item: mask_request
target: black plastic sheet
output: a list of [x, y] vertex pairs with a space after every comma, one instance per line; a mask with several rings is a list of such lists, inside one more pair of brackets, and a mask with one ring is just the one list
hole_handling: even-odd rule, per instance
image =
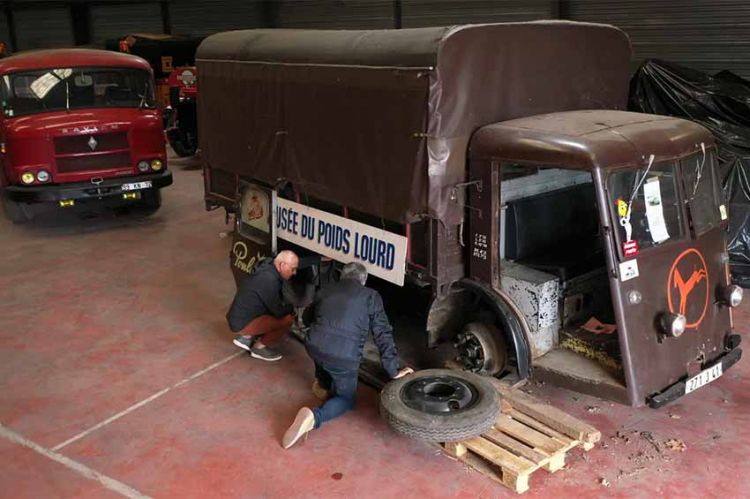
[[629, 103], [629, 110], [640, 112], [680, 117], [699, 123], [711, 131], [717, 142], [722, 191], [729, 206], [728, 248], [733, 279], [745, 287], [750, 287], [750, 83], [727, 70], [711, 75], [661, 60], [647, 60], [637, 71], [631, 81]]

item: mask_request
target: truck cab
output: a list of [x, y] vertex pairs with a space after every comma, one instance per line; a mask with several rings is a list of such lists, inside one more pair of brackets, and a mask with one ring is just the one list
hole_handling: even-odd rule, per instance
[[161, 115], [154, 102], [154, 81], [151, 69], [143, 59], [128, 55], [88, 49], [60, 49], [22, 53], [0, 61], [0, 94], [3, 98], [0, 116], [0, 146], [2, 198], [6, 213], [15, 223], [33, 219], [34, 205], [42, 203], [64, 208], [85, 203], [116, 205], [140, 203], [157, 209], [160, 204], [159, 189], [172, 184], [172, 175], [168, 169]]
[[529, 361], [537, 378], [626, 403], [660, 406], [717, 378], [740, 358], [739, 336], [732, 332], [731, 309], [741, 301], [742, 289], [730, 283], [726, 245], [727, 212], [718, 187], [716, 150], [711, 134], [701, 126], [680, 119], [626, 112], [597, 110], [553, 113], [492, 124], [478, 130], [472, 138], [469, 154], [472, 188], [470, 205], [482, 211], [472, 211], [469, 238], [469, 278], [492, 283], [520, 309], [529, 346]]

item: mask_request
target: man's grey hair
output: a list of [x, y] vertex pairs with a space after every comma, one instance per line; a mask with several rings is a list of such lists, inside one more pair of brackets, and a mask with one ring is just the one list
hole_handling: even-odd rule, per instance
[[352, 279], [357, 280], [364, 286], [368, 276], [368, 273], [366, 267], [360, 263], [353, 262], [345, 265], [342, 269], [340, 279]]

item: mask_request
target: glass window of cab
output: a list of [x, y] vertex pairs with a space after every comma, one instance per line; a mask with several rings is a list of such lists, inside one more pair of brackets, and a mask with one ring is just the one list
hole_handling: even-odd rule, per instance
[[155, 104], [153, 87], [150, 74], [145, 70], [126, 68], [54, 68], [12, 73], [3, 75], [0, 91], [4, 116], [8, 118], [39, 113], [89, 108], [152, 108]]
[[639, 251], [685, 238], [684, 217], [679, 194], [678, 170], [674, 162], [664, 164], [653, 164], [650, 168], [646, 167], [617, 170], [609, 176], [607, 188], [609, 195], [610, 208], [613, 218], [621, 255], [623, 244], [635, 241]]
[[716, 156], [714, 151], [709, 151], [705, 154], [700, 153], [682, 160], [681, 164], [684, 180], [684, 189], [694, 234], [698, 236], [719, 225], [720, 219], [718, 184], [716, 177]]

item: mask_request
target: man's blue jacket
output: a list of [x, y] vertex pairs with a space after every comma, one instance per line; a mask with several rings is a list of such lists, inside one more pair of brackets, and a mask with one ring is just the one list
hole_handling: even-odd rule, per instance
[[360, 364], [363, 350], [368, 334], [372, 333], [373, 339], [379, 350], [383, 366], [392, 379], [398, 373], [399, 361], [392, 334], [392, 329], [384, 309], [382, 299], [378, 292], [364, 286], [354, 279], [343, 279], [327, 286], [318, 292], [311, 306], [305, 314], [305, 319], [312, 322], [308, 335], [306, 345], [308, 352], [315, 361], [325, 366], [335, 368], [357, 370]]

